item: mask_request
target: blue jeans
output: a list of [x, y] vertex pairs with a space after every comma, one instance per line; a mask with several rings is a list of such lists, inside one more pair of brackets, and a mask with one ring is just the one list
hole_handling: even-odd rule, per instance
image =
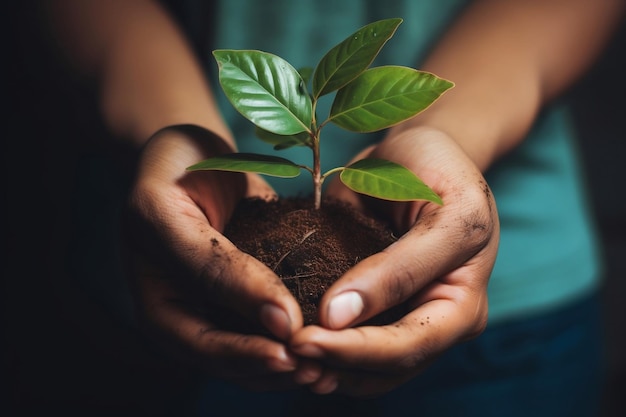
[[491, 326], [477, 339], [451, 348], [418, 377], [382, 398], [363, 400], [356, 400], [336, 395], [318, 396], [306, 392], [294, 393], [250, 393], [214, 380], [203, 388], [200, 401], [194, 404], [192, 415], [213, 416], [336, 416], [401, 416], [440, 417], [455, 416], [558, 417], [597, 416], [599, 408], [603, 378], [601, 317], [598, 297], [593, 296], [552, 313], [531, 319]]

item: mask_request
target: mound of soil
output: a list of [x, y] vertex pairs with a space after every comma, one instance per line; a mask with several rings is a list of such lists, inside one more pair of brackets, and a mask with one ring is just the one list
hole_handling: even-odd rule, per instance
[[365, 216], [344, 203], [332, 200], [324, 201], [320, 210], [313, 209], [311, 200], [294, 198], [266, 201], [259, 199], [243, 199], [236, 209], [224, 233], [241, 250], [255, 257], [276, 272], [300, 304], [305, 324], [318, 324], [318, 304], [325, 291], [344, 273], [361, 260], [380, 251], [395, 241], [393, 234], [385, 224]]

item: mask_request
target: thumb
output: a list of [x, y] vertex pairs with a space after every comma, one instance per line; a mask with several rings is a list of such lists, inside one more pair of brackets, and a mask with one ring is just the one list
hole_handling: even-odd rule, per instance
[[207, 222], [207, 218], [197, 205], [185, 197], [173, 198], [167, 193], [164, 199], [157, 193], [145, 193], [140, 202], [134, 205], [137, 209], [128, 211], [126, 224], [130, 242], [141, 256], [166, 272], [173, 285], [182, 290], [199, 310], [234, 323], [240, 317], [257, 329], [260, 325], [276, 337], [285, 341], [296, 330], [303, 326], [299, 305], [277, 275], [261, 262], [240, 250], [229, 240]]
[[[432, 227], [440, 216], [439, 210], [433, 210], [423, 216], [414, 227], [386, 249], [363, 260], [348, 271], [327, 291], [320, 303], [320, 321], [323, 326], [332, 329], [340, 329], [362, 322], [412, 299], [432, 283], [465, 263], [480, 250], [474, 245], [461, 249], [454, 242], [471, 240], [458, 233], [451, 233], [449, 229], [440, 227]], [[479, 264], [471, 266], [479, 276], [488, 275], [489, 269], [487, 264]]]
[[210, 240], [210, 248], [206, 248], [206, 255], [201, 257], [201, 273], [199, 278], [201, 291], [209, 302], [213, 302], [228, 312], [236, 313], [246, 319], [253, 324], [259, 324], [280, 340], [286, 340], [298, 329], [302, 327], [302, 316], [299, 305], [277, 275], [266, 266], [253, 257], [240, 251], [227, 239], [217, 232]]
[[284, 340], [303, 324], [298, 304], [277, 276], [260, 262], [239, 250], [221, 233], [236, 203], [245, 193], [268, 194], [272, 190], [254, 176], [248, 176], [249, 184], [243, 175], [223, 172], [186, 172], [186, 167], [205, 157], [226, 152], [224, 142], [209, 132], [198, 128], [178, 127], [163, 130], [153, 136], [143, 149], [135, 183], [130, 196], [126, 214], [126, 228], [131, 242], [143, 257], [165, 271], [177, 288], [184, 291], [185, 297], [193, 300], [194, 307], [225, 318], [242, 317], [253, 325], [261, 325], [278, 338]]

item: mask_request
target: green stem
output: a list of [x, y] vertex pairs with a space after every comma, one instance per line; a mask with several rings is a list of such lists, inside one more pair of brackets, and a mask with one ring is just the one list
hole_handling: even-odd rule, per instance
[[312, 102], [312, 144], [311, 148], [313, 152], [313, 162], [312, 173], [314, 197], [314, 209], [319, 210], [321, 206], [322, 187], [323, 179], [321, 173], [320, 148], [320, 129], [322, 128], [317, 126], [316, 113], [317, 99], [313, 97]]
[[323, 182], [325, 178], [329, 177], [329, 176], [342, 171], [346, 168], [344, 167], [337, 167], [332, 169], [331, 169], [325, 173], [321, 176]]
[[314, 137], [314, 141], [312, 149], [313, 151], [313, 168], [312, 172], [313, 176], [314, 196], [314, 205], [315, 209], [320, 209], [321, 205], [322, 186], [323, 180], [321, 173], [320, 151], [319, 130]]

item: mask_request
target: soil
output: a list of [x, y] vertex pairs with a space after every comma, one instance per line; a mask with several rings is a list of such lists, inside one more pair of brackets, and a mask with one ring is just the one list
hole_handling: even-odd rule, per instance
[[[384, 223], [364, 215], [345, 204], [334, 200], [325, 200], [319, 210], [314, 209], [310, 199], [291, 198], [266, 201], [259, 199], [243, 199], [236, 209], [224, 233], [239, 249], [252, 255], [276, 272], [300, 304], [305, 324], [318, 324], [318, 304], [325, 291], [344, 273], [361, 260], [384, 249], [396, 240], [392, 232]], [[392, 320], [388, 317], [381, 320]]]

